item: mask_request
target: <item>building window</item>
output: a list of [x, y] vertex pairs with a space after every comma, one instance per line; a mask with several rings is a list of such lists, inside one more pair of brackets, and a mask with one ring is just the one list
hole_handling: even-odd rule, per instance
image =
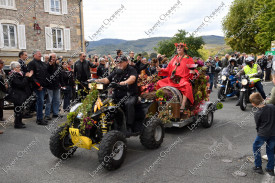
[[11, 24], [2, 24], [3, 33], [4, 43], [4, 48], [17, 48], [17, 47], [16, 26]]
[[59, 50], [63, 49], [63, 38], [62, 29], [54, 28], [52, 28], [52, 35], [53, 45], [53, 49], [59, 49]]
[[60, 0], [51, 0], [51, 6], [50, 4], [51, 9], [51, 12], [56, 13], [61, 13], [61, 11]]
[[15, 8], [15, 4], [14, 0], [0, 0], [0, 8], [6, 8], [8, 9], [13, 8], [11, 9]]

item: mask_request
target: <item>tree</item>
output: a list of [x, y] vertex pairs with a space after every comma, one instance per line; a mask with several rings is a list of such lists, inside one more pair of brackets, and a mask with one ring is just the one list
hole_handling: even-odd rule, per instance
[[150, 59], [157, 58], [157, 53], [151, 53], [150, 55]]
[[171, 39], [160, 41], [157, 45], [158, 47], [154, 49], [159, 53], [161, 54], [165, 54], [168, 57], [170, 57], [177, 52], [176, 51], [174, 44], [175, 43], [183, 42], [187, 44], [188, 50], [188, 55], [192, 57], [197, 56], [197, 57], [201, 57], [201, 54], [197, 51], [200, 49], [202, 49], [204, 44], [205, 44], [202, 38], [203, 37], [194, 37], [192, 36], [186, 37], [189, 33], [184, 30], [178, 30], [178, 34], [177, 32]]
[[260, 47], [260, 51], [263, 52], [269, 50], [270, 50], [271, 45], [271, 41], [274, 41], [275, 39], [275, 11], [274, 0], [264, 0], [266, 1], [260, 0], [256, 0], [254, 8], [258, 14], [258, 16], [256, 20], [255, 21], [259, 28], [259, 31], [255, 38], [256, 42], [259, 46]]
[[[274, 13], [271, 17], [272, 12], [271, 9], [275, 7], [272, 3], [273, 0], [235, 0], [231, 6], [228, 14], [224, 19], [222, 23], [223, 30], [225, 34], [225, 39], [227, 44], [230, 45], [233, 50], [237, 50], [241, 52], [254, 53], [259, 53], [265, 51], [270, 46], [270, 42], [273, 38], [274, 41]], [[266, 6], [266, 9], [263, 8]]]

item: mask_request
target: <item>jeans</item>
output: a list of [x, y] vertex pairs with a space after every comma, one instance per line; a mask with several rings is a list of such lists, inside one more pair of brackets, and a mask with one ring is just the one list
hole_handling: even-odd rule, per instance
[[266, 151], [268, 159], [267, 167], [266, 168], [270, 170], [273, 170], [274, 168], [274, 152], [275, 140], [275, 136], [269, 137], [257, 136], [253, 144], [253, 153], [255, 160], [255, 165], [256, 167], [260, 167], [262, 166], [261, 153], [261, 149], [260, 149], [262, 145], [266, 142]]
[[255, 83], [255, 86], [258, 91], [261, 95], [263, 99], [266, 99], [266, 95], [263, 89], [263, 86], [260, 81], [259, 81]]
[[40, 90], [35, 90], [36, 96], [37, 96], [36, 100], [37, 100], [36, 104], [37, 120], [42, 120], [43, 118], [43, 111], [44, 99], [46, 90], [44, 87], [43, 89], [39, 91]]
[[206, 74], [209, 76], [210, 88], [211, 92], [212, 91], [214, 79], [214, 75], [215, 74], [211, 73]]
[[66, 90], [63, 91], [64, 95], [64, 99], [63, 108], [65, 110], [69, 110], [69, 108], [68, 108], [70, 105], [70, 101], [72, 94], [72, 87], [70, 86], [66, 86]]
[[58, 115], [59, 111], [60, 99], [60, 89], [56, 89], [52, 90], [47, 89], [48, 95], [46, 107], [45, 112], [45, 116], [50, 116], [51, 108], [52, 106], [53, 111], [53, 115]]

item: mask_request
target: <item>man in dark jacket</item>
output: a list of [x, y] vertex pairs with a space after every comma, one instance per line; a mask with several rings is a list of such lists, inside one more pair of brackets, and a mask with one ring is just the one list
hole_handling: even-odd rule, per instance
[[[87, 80], [91, 78], [91, 75], [90, 68], [94, 68], [98, 66], [94, 64], [93, 63], [86, 60], [86, 54], [82, 52], [79, 55], [79, 60], [75, 62], [74, 67], [74, 78], [80, 82], [81, 83], [78, 87], [78, 89], [83, 90], [84, 88], [88, 89], [88, 85]], [[82, 92], [81, 93], [82, 97], [86, 96], [87, 94], [88, 93]]]
[[21, 73], [22, 71], [24, 75], [27, 71], [28, 72], [26, 63], [25, 63], [28, 57], [27, 52], [25, 51], [20, 51], [19, 54], [19, 58], [18, 62], [20, 63], [21, 67]]
[[255, 120], [256, 124], [257, 136], [253, 144], [253, 150], [255, 161], [255, 167], [253, 168], [256, 173], [263, 174], [262, 166], [261, 153], [261, 147], [266, 141], [266, 151], [268, 159], [268, 162], [265, 171], [272, 176], [274, 176], [274, 158], [275, 136], [275, 106], [272, 104], [266, 104], [265, 106], [264, 101], [261, 95], [257, 92], [258, 93], [254, 93], [249, 96], [250, 101], [254, 107], [256, 107], [257, 111], [255, 113]]
[[33, 71], [32, 80], [33, 78], [33, 88], [36, 94], [37, 98], [37, 103], [36, 107], [37, 111], [37, 121], [36, 121], [38, 125], [47, 125], [47, 121], [45, 120], [43, 120], [43, 108], [44, 100], [46, 89], [46, 83], [47, 69], [47, 65], [43, 62], [41, 60], [41, 51], [37, 50], [36, 49], [33, 53], [33, 60], [27, 65], [29, 71]]
[[62, 68], [56, 63], [57, 59], [57, 57], [55, 53], [51, 53], [50, 55], [49, 62], [47, 66], [47, 69], [48, 75], [46, 79], [47, 81], [47, 92], [48, 94], [46, 107], [45, 112], [45, 119], [47, 120], [51, 120], [50, 114], [51, 110], [52, 108], [53, 110], [53, 116], [54, 118], [58, 117], [59, 112], [60, 96], [60, 90], [61, 86], [65, 86], [64, 85], [61, 72]]
[[205, 63], [207, 67], [207, 75], [209, 76], [210, 88], [209, 88], [211, 92], [212, 90], [214, 80], [215, 66], [216, 64], [212, 57], [210, 56], [209, 58]]
[[229, 64], [228, 59], [229, 61], [229, 54], [226, 54], [224, 59], [222, 59], [222, 66], [223, 68], [228, 66]]

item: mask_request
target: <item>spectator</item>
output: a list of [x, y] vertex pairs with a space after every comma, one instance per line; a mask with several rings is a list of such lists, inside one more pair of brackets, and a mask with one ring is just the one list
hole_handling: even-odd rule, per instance
[[[272, 104], [275, 105], [275, 87], [273, 87], [271, 91], [271, 97], [265, 101], [267, 105], [268, 104]], [[275, 86], [275, 73], [273, 73], [273, 83]]]
[[21, 67], [21, 71], [24, 75], [27, 71], [27, 68], [26, 61], [28, 57], [27, 52], [25, 51], [20, 51], [19, 54], [19, 58], [18, 62], [20, 63]]
[[271, 55], [269, 55], [267, 59], [266, 71], [265, 80], [266, 81], [270, 81], [270, 78], [272, 67], [273, 62], [272, 64], [273, 60], [272, 62], [273, 56]]
[[151, 62], [150, 67], [148, 67], [147, 71], [146, 69], [146, 74], [149, 76], [156, 74], [157, 74], [157, 69], [155, 68], [159, 67], [159, 63], [156, 58], [153, 58]]
[[212, 91], [214, 79], [215, 68], [215, 64], [216, 65], [214, 60], [213, 60], [211, 56], [210, 56], [206, 62], [207, 70], [207, 75], [209, 76], [210, 88], [209, 87], [210, 91]]
[[[92, 76], [92, 78], [98, 79], [96, 78], [98, 78], [97, 73], [97, 67], [93, 67], [95, 68], [90, 68]], [[99, 56], [95, 55], [93, 60], [94, 60], [93, 64], [98, 64], [99, 62], [98, 61], [98, 57]], [[88, 60], [89, 61], [91, 61], [90, 57]]]
[[33, 59], [28, 65], [28, 70], [33, 72], [33, 74], [32, 78], [34, 82], [34, 90], [36, 94], [37, 102], [36, 106], [37, 112], [37, 118], [36, 123], [39, 125], [47, 125], [47, 120], [43, 120], [43, 110], [44, 100], [46, 89], [46, 84], [47, 68], [47, 64], [41, 61], [41, 53], [39, 50], [35, 50], [33, 53]]
[[230, 64], [228, 62], [229, 58], [229, 54], [226, 54], [224, 59], [222, 61], [222, 66], [223, 68], [228, 66]]
[[161, 54], [157, 54], [157, 61], [159, 62], [160, 68], [162, 63], [163, 58]]
[[244, 65], [245, 61], [245, 60], [247, 57], [246, 53], [242, 53], [241, 60], [242, 65]]
[[142, 70], [146, 70], [149, 64], [148, 63], [146, 58], [145, 57], [143, 58], [142, 59], [141, 63], [137, 66], [138, 72], [138, 74], [140, 74]]
[[259, 92], [250, 95], [249, 98], [252, 105], [258, 109], [255, 113], [254, 116], [256, 124], [257, 136], [253, 144], [253, 151], [255, 167], [253, 169], [256, 173], [263, 174], [262, 166], [261, 153], [261, 147], [266, 141], [266, 151], [268, 159], [268, 162], [265, 170], [269, 175], [274, 176], [274, 158], [275, 136], [275, 122], [274, 124], [275, 118], [274, 114], [275, 112], [275, 106], [272, 104], [264, 104], [263, 101], [264, 101]]
[[128, 64], [132, 65], [135, 64], [134, 59], [134, 52], [132, 51], [130, 51], [128, 60], [131, 62]]
[[44, 61], [47, 65], [49, 61], [49, 55], [47, 53], [44, 57]]
[[0, 83], [1, 81], [0, 86], [1, 86], [0, 89], [0, 121], [5, 121], [5, 118], [3, 118], [4, 101], [4, 98], [6, 94], [6, 90], [8, 87], [7, 83], [5, 82], [6, 78], [6, 75], [3, 69], [4, 65], [4, 62], [1, 58], [0, 61]]
[[263, 53], [261, 57], [261, 58], [257, 60], [257, 63], [260, 67], [262, 71], [262, 73], [260, 77], [262, 80], [264, 76], [264, 72], [266, 69], [267, 63], [267, 59], [265, 55]]
[[[79, 60], [75, 62], [74, 67], [74, 78], [80, 82], [79, 89], [83, 89], [82, 90], [85, 88], [88, 89], [88, 85], [87, 80], [91, 78], [91, 75], [90, 68], [94, 68], [98, 66], [90, 62], [85, 59], [86, 58], [86, 54], [82, 52], [79, 55]], [[87, 95], [83, 90], [81, 93], [82, 97], [86, 96]]]
[[62, 79], [64, 83], [64, 88], [63, 86], [62, 90], [64, 94], [64, 99], [63, 108], [64, 112], [69, 112], [70, 101], [72, 97], [72, 93], [75, 83], [74, 84], [73, 72], [68, 70], [68, 64], [66, 62], [62, 62], [62, 69], [61, 71]]
[[47, 100], [45, 112], [45, 120], [51, 120], [50, 113], [52, 108], [53, 114], [53, 118], [59, 117], [58, 116], [59, 112], [60, 98], [60, 88], [63, 87], [64, 87], [64, 83], [63, 83], [61, 71], [63, 69], [55, 62], [57, 61], [57, 57], [55, 53], [51, 53], [50, 55], [49, 62], [47, 68], [48, 75], [46, 79], [47, 81], [47, 91], [48, 95]]
[[97, 69], [97, 74], [98, 78], [102, 78], [103, 76], [103, 78], [108, 76], [107, 71], [108, 71], [105, 67], [105, 58], [101, 57], [99, 60], [100, 64]]
[[12, 101], [14, 104], [14, 111], [15, 117], [14, 124], [14, 128], [24, 128], [26, 127], [24, 123], [22, 123], [23, 111], [25, 106], [26, 101], [29, 97], [31, 94], [31, 90], [29, 84], [30, 78], [33, 74], [33, 71], [27, 72], [26, 72], [24, 77], [24, 75], [22, 71], [21, 73], [21, 68], [22, 68], [19, 62], [12, 62], [11, 65], [11, 73], [12, 77], [9, 80], [12, 92], [10, 97]]
[[217, 85], [218, 75], [222, 68], [222, 64], [221, 61], [220, 61], [218, 56], [216, 56], [215, 59], [215, 66], [214, 81], [214, 88], [217, 88]]
[[73, 72], [73, 67], [74, 65], [72, 60], [70, 59], [69, 58], [67, 62], [68, 70]]

